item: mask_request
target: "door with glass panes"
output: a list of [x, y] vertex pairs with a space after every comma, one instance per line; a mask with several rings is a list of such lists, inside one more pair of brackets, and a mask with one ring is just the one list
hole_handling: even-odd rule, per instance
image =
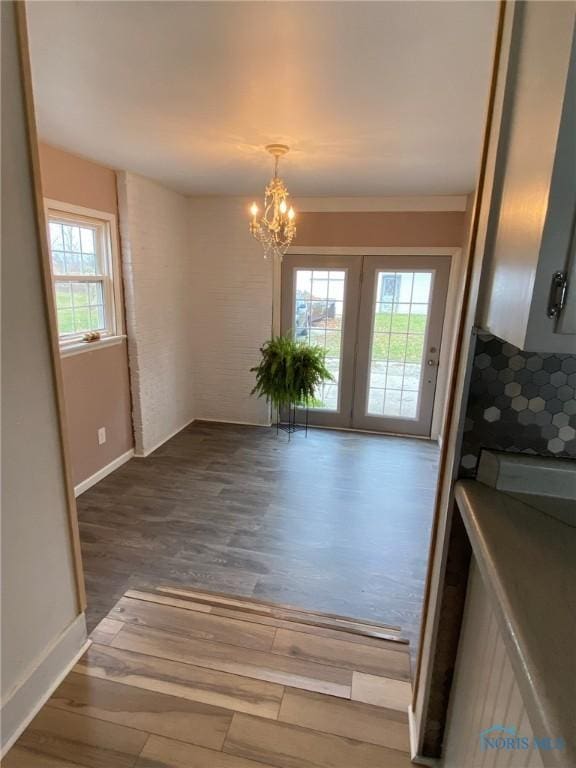
[[360, 429], [410, 435], [429, 436], [430, 432], [450, 266], [450, 257], [399, 256], [316, 256], [289, 255], [284, 258], [282, 269], [282, 332], [290, 332], [298, 339], [322, 346], [326, 352], [326, 363], [334, 379], [321, 385], [309, 414], [310, 425]]

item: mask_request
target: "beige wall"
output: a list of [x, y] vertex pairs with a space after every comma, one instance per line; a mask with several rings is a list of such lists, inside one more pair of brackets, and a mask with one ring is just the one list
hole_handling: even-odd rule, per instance
[[114, 170], [46, 144], [40, 143], [40, 152], [43, 192], [45, 197], [103, 211], [117, 215], [116, 175]]
[[458, 247], [462, 245], [464, 234], [464, 221], [465, 213], [461, 211], [388, 211], [384, 212], [372, 211], [355, 211], [353, 212], [303, 212], [298, 215], [296, 245], [335, 247], [352, 247], [356, 246], [369, 247]]
[[[127, 349], [124, 340], [119, 346], [102, 348], [62, 358], [62, 365], [73, 466], [74, 484], [78, 485], [133, 447]], [[118, 215], [115, 171], [45, 144], [40, 144], [40, 153], [43, 195], [48, 198]], [[101, 426], [106, 428], [107, 442], [98, 446], [97, 431]]]
[[[76, 484], [89, 477], [133, 447], [132, 424], [130, 413], [129, 382], [125, 343], [85, 352], [67, 357], [62, 360], [64, 375], [64, 390], [68, 416], [69, 438], [74, 453], [73, 458], [74, 480]], [[107, 442], [98, 446], [97, 431], [102, 426], [106, 427]]]
[[2, 586], [1, 649], [2, 653], [1, 692], [2, 748], [16, 735], [42, 697], [48, 693], [81, 648], [86, 635], [84, 618], [79, 609], [75, 578], [53, 368], [39, 252], [38, 227], [36, 222], [18, 54], [14, 2], [0, 3], [2, 22], [2, 187], [10, 193], [2, 195], [2, 483], [1, 580]]

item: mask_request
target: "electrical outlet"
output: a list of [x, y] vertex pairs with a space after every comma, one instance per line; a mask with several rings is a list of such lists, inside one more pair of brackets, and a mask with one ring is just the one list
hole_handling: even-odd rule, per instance
[[101, 445], [105, 443], [106, 441], [106, 427], [102, 427], [98, 429], [98, 444]]

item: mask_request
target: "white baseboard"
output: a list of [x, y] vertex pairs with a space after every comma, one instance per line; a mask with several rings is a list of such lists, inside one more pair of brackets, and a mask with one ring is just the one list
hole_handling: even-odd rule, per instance
[[134, 448], [121, 455], [89, 477], [75, 486], [75, 496], [77, 497], [128, 461], [135, 456]]
[[148, 456], [160, 447], [166, 442], [193, 423], [196, 419], [191, 419], [191, 420], [179, 427], [174, 430], [150, 448], [145, 448], [144, 450], [135, 452], [135, 456], [141, 458]]
[[408, 709], [409, 733], [410, 749], [412, 762], [418, 765], [428, 766], [430, 768], [435, 768], [440, 765], [440, 761], [436, 759], [422, 756], [418, 754], [418, 743], [415, 713], [411, 705]]
[[265, 423], [259, 422], [241, 421], [226, 419], [220, 419], [204, 417], [198, 417], [195, 421], [202, 422], [211, 422], [216, 423], [237, 425], [246, 426], [264, 427], [268, 427], [272, 426], [271, 420]]
[[72, 622], [48, 649], [40, 660], [17, 687], [10, 693], [0, 712], [2, 726], [0, 759], [5, 755], [77, 662], [92, 642], [87, 639], [85, 618], [83, 612]]

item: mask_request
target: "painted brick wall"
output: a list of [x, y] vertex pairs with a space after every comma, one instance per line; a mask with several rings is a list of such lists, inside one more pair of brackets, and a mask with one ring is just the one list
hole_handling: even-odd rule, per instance
[[259, 348], [271, 333], [272, 313], [272, 262], [264, 260], [261, 247], [250, 235], [248, 229], [248, 210], [251, 200], [231, 197], [198, 197], [189, 199], [190, 256], [194, 299], [193, 312], [193, 339], [196, 364], [195, 418], [261, 424], [269, 424], [268, 409], [263, 401], [250, 396], [255, 377], [248, 370], [259, 361]]
[[133, 415], [137, 455], [147, 454], [194, 418], [194, 380], [195, 364], [193, 352], [192, 315], [194, 301], [188, 223], [188, 198], [137, 175], [124, 172], [118, 174], [118, 189], [130, 365], [133, 395]]

